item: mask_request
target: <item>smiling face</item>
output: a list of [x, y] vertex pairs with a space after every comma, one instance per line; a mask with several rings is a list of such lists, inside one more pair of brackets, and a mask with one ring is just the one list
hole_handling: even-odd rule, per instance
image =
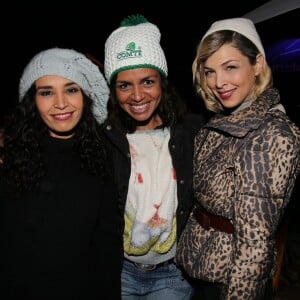
[[160, 75], [156, 70], [149, 68], [137, 68], [119, 72], [116, 78], [116, 94], [121, 108], [137, 121], [137, 130], [153, 129], [162, 124], [162, 120], [156, 112], [156, 110], [160, 102], [162, 90], [161, 87]]
[[36, 105], [42, 119], [48, 127], [51, 136], [59, 138], [70, 138], [73, 134], [73, 130], [79, 122], [81, 118], [83, 110], [83, 94], [79, 85], [63, 77], [51, 75], [52, 76], [44, 76], [35, 81], [36, 92], [35, 97]]
[[235, 47], [231, 44], [224, 44], [205, 61], [204, 66], [204, 71], [207, 85], [212, 91], [224, 108], [232, 109], [240, 105], [247, 97], [250, 93], [255, 83], [256, 77], [261, 71], [264, 59], [262, 55], [257, 56], [255, 65], [251, 65], [249, 59], [245, 56]]

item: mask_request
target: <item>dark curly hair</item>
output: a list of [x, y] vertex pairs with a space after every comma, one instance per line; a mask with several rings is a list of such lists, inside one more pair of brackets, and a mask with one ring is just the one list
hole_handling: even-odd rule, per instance
[[[49, 133], [47, 126], [41, 118], [36, 106], [34, 99], [35, 95], [35, 86], [33, 85], [28, 91], [24, 97], [23, 101], [19, 103], [11, 116], [10, 120], [5, 128], [5, 140], [2, 152], [3, 163], [2, 166], [3, 177], [17, 192], [25, 192], [30, 190], [38, 185], [45, 172], [41, 142]], [[106, 145], [104, 141], [101, 125], [97, 123], [92, 112], [92, 100], [83, 93], [84, 99], [84, 105], [82, 117], [75, 129], [74, 140], [74, 151], [78, 153], [81, 160], [81, 167], [85, 169], [89, 172], [103, 179], [110, 174], [108, 163], [108, 157]]]
[[[157, 107], [156, 111], [162, 120], [163, 123], [161, 127], [168, 127], [182, 120], [187, 110], [186, 104], [179, 94], [175, 88], [166, 77], [160, 75], [160, 81], [162, 89], [162, 95], [161, 100], [158, 107]], [[137, 126], [137, 121], [125, 112], [120, 106], [117, 99], [116, 94], [116, 76], [111, 80], [110, 89], [110, 95], [107, 106], [108, 113], [108, 117], [107, 119], [111, 126], [119, 126], [116, 124], [120, 124], [122, 128], [120, 128], [124, 130], [128, 133], [131, 133], [135, 131]]]

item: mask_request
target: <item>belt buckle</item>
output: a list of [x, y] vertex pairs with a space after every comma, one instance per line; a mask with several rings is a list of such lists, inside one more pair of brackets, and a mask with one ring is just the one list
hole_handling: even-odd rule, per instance
[[141, 270], [148, 271], [152, 271], [156, 269], [156, 265], [150, 264], [145, 264], [134, 262], [135, 267]]

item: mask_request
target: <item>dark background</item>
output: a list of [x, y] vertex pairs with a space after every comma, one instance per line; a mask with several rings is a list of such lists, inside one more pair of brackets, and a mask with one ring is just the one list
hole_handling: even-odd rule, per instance
[[[2, 54], [2, 90], [0, 119], [3, 121], [3, 116], [9, 114], [17, 102], [18, 82], [24, 67], [36, 53], [50, 47], [63, 47], [72, 48], [86, 54], [90, 54], [99, 61], [103, 62], [105, 41], [111, 32], [117, 28], [123, 18], [131, 14], [141, 13], [151, 22], [158, 26], [162, 34], [161, 43], [167, 57], [170, 80], [174, 82], [181, 94], [186, 98], [191, 109], [198, 112], [203, 108], [201, 100], [196, 96], [192, 82], [191, 66], [195, 53], [197, 44], [212, 22], [221, 19], [231, 17], [240, 17], [269, 1], [250, 0], [246, 1], [227, 1], [211, 0], [204, 2], [194, 1], [194, 5], [183, 1], [177, 4], [172, 1], [111, 1], [107, 2], [83, 1], [78, 2], [50, 1], [36, 2], [30, 6], [29, 2], [23, 2], [20, 8], [16, 2], [6, 3], [6, 8], [1, 8]], [[260, 35], [266, 50], [273, 43], [283, 38], [299, 38], [299, 27], [300, 9], [297, 9], [256, 24], [257, 29]], [[298, 95], [300, 58], [296, 65], [298, 69], [281, 72], [274, 69], [274, 84], [280, 89], [282, 101], [292, 119], [296, 121], [299, 116], [299, 104], [300, 100]]]
[[[0, 104], [0, 126], [15, 106], [18, 98], [18, 83], [25, 66], [37, 52], [52, 47], [61, 47], [72, 48], [83, 53], [91, 55], [101, 63], [103, 62], [105, 41], [111, 32], [117, 28], [123, 18], [136, 13], [142, 14], [151, 22], [158, 26], [162, 34], [161, 43], [167, 57], [169, 72], [169, 79], [174, 82], [180, 93], [186, 98], [191, 109], [196, 112], [204, 109], [202, 101], [196, 96], [192, 82], [191, 64], [194, 58], [197, 44], [212, 22], [221, 19], [235, 17], [241, 17], [269, 1], [250, 0], [246, 1], [225, 0], [192, 1], [169, 1], [165, 0], [137, 1], [128, 0], [118, 1], [83, 1], [77, 0], [72, 2], [48, 0], [44, 1], [8, 2], [2, 3], [0, 23], [1, 27], [1, 65], [2, 78]], [[286, 215], [289, 220], [289, 232], [285, 254], [285, 261], [282, 274], [286, 287], [285, 291], [291, 291], [294, 286], [299, 288], [294, 291], [295, 298], [284, 295], [282, 299], [299, 299], [300, 273], [295, 271], [294, 266], [300, 266], [300, 219], [298, 215], [300, 207], [300, 179], [299, 177]], [[278, 53], [279, 60], [271, 66], [273, 71], [274, 85], [280, 90], [282, 102], [292, 120], [300, 126], [300, 46], [294, 50], [297, 55], [290, 63], [286, 63]], [[280, 40], [297, 38], [300, 42], [300, 8], [255, 24], [261, 38], [269, 61], [269, 49]]]

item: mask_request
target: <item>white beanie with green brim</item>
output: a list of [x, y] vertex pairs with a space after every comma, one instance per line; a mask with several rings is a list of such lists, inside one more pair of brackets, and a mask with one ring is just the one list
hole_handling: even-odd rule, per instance
[[141, 15], [132, 15], [123, 20], [119, 28], [112, 32], [106, 41], [105, 46], [105, 53], [104, 66], [105, 76], [108, 82], [119, 72], [125, 70], [139, 68], [153, 68], [160, 72], [163, 76], [167, 77], [168, 71], [165, 55], [160, 43], [161, 34], [157, 26], [147, 21], [145, 17]]

